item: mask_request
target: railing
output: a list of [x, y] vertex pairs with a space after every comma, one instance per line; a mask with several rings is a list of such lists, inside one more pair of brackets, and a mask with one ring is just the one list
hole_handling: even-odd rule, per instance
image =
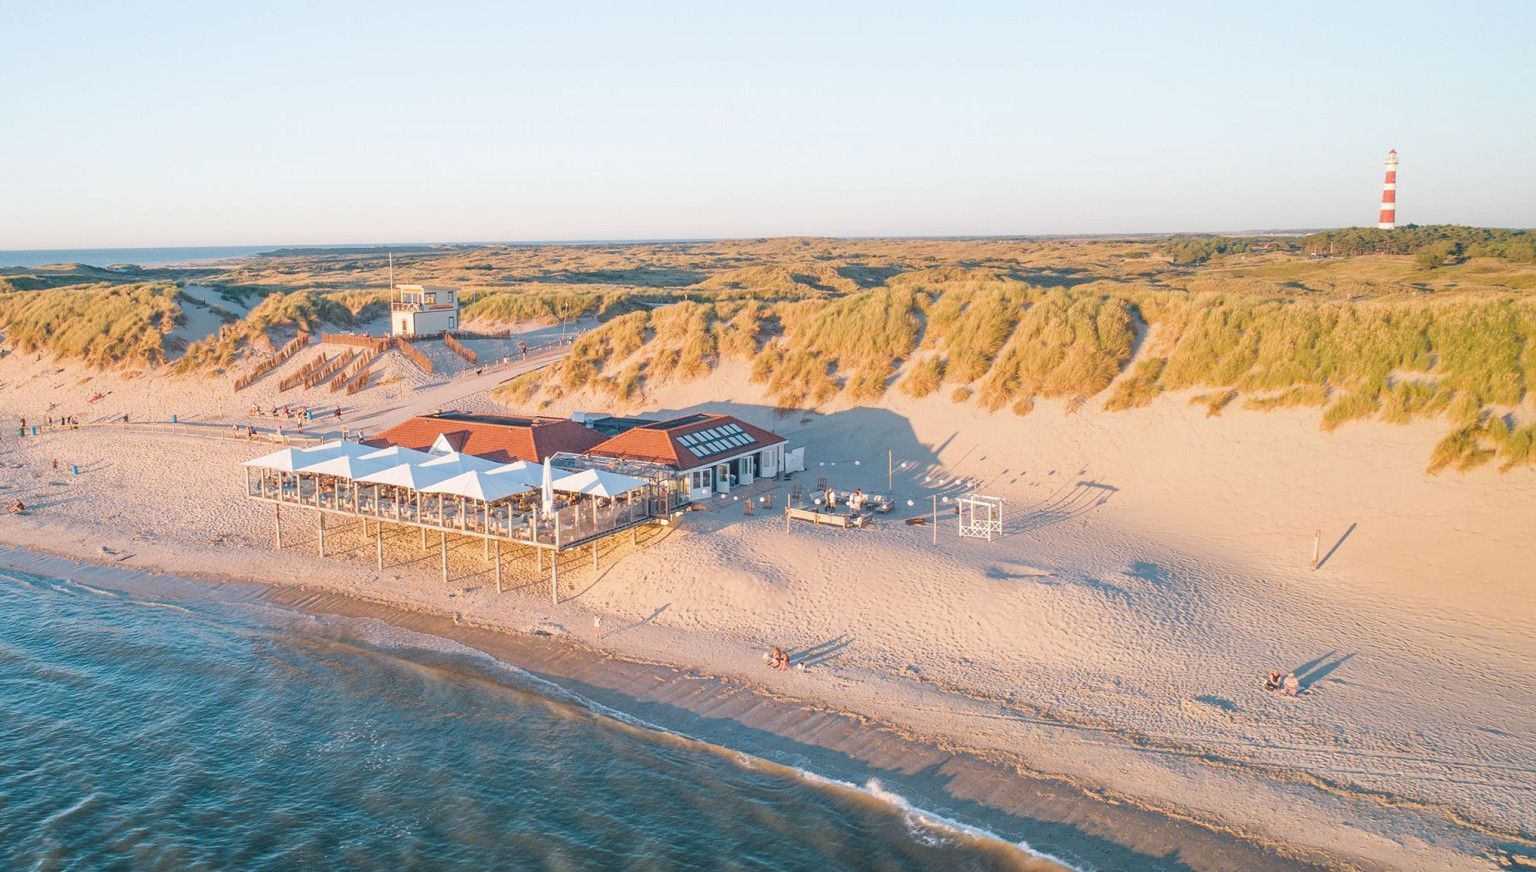
[[609, 501], [605, 506], [588, 498], [546, 514], [538, 510], [536, 495], [490, 505], [449, 495], [421, 493], [397, 487], [352, 482], [327, 476], [247, 471], [247, 497], [451, 532], [487, 537], [563, 551], [667, 516], [673, 507], [672, 495], [659, 485], [650, 485], [631, 494], [631, 498]]
[[368, 334], [340, 333], [323, 332], [320, 337], [321, 343], [333, 343], [373, 349], [381, 351], [388, 347], [390, 343], [390, 337], [376, 337]]

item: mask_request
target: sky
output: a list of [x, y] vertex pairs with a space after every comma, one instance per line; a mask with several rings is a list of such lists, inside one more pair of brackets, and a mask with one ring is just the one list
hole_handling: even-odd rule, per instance
[[107, 3], [0, 0], [0, 249], [131, 246], [704, 238], [791, 235], [1013, 235], [1309, 228], [1374, 224], [1386, 150], [1400, 151], [1399, 222], [1536, 227], [1536, 3], [1047, 3], [415, 2]]

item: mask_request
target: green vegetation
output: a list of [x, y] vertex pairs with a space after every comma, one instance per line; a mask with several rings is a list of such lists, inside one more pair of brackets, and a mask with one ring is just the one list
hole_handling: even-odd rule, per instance
[[[421, 247], [396, 253], [396, 270], [414, 282], [457, 286], [468, 300], [463, 321], [491, 329], [529, 322], [595, 321], [561, 364], [503, 386], [497, 398], [512, 405], [536, 405], [585, 391], [614, 404], [639, 406], [660, 385], [706, 377], [722, 366], [743, 366], [772, 402], [785, 408], [932, 397], [1023, 415], [1049, 399], [1075, 408], [1135, 409], [1171, 392], [1215, 415], [1232, 409], [1311, 408], [1325, 430], [1371, 419], [1396, 424], [1439, 419], [1450, 431], [1429, 464], [1436, 470], [1530, 465], [1536, 382], [1536, 232], [1412, 226], [1392, 231], [1350, 228], [1298, 237], [1183, 236], [1165, 239], [840, 240], [803, 238], [638, 245]], [[163, 337], [182, 317], [167, 280], [211, 286], [241, 312], [216, 335], [192, 344], [174, 370], [190, 374], [210, 373], [272, 350], [300, 330], [344, 329], [379, 315], [389, 297], [386, 249], [371, 247], [253, 258], [231, 266], [150, 270], [70, 266], [0, 270], [0, 326], [7, 344], [101, 364], [164, 361]]]

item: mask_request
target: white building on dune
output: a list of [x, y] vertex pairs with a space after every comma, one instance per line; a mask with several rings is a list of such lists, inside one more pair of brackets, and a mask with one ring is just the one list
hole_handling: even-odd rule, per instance
[[394, 336], [431, 336], [458, 329], [459, 325], [459, 308], [457, 292], [449, 288], [433, 287], [411, 284], [397, 285], [398, 298], [391, 305], [391, 329]]

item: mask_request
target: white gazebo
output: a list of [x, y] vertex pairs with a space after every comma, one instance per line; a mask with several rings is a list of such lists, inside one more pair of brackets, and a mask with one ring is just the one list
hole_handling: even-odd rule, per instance
[[642, 488], [650, 483], [645, 480], [601, 469], [591, 468], [555, 479], [552, 486], [556, 490], [564, 492], [606, 498], [610, 499]]

